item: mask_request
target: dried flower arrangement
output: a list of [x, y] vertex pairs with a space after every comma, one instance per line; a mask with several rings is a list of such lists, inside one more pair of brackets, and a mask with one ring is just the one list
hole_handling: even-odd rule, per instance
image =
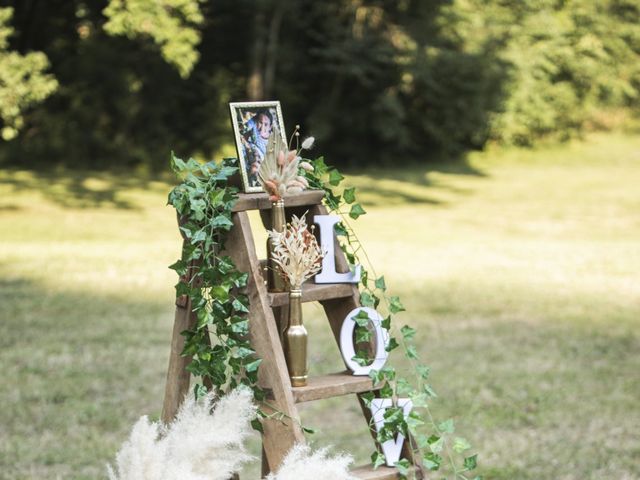
[[298, 173], [300, 168], [309, 171], [313, 170], [311, 164], [302, 160], [299, 154], [302, 150], [309, 150], [313, 146], [314, 138], [310, 137], [304, 140], [299, 149], [290, 149], [293, 138], [299, 139], [299, 127], [297, 125], [288, 148], [285, 144], [277, 128], [273, 129], [268, 141], [265, 157], [258, 172], [258, 179], [260, 184], [269, 195], [272, 202], [282, 199], [287, 194], [298, 193], [309, 187], [307, 179]]
[[314, 235], [308, 228], [304, 215], [299, 218], [294, 215], [290, 224], [287, 224], [282, 232], [272, 230], [268, 232], [274, 248], [273, 255], [273, 260], [280, 268], [281, 275], [292, 289], [300, 289], [302, 284], [308, 279], [320, 271], [322, 264], [323, 253]]

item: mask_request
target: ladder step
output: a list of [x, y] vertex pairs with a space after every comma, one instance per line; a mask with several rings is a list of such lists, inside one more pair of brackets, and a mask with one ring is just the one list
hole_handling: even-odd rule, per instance
[[[349, 297], [353, 294], [353, 284], [323, 284], [305, 283], [302, 288], [302, 301], [305, 302], [329, 300], [333, 299]], [[273, 307], [283, 306], [289, 304], [289, 292], [281, 293], [268, 293], [270, 305]]]
[[[374, 470], [372, 465], [367, 465], [365, 466], [357, 467], [351, 470], [350, 473], [357, 478], [364, 480], [394, 480], [402, 478], [396, 468], [394, 467], [381, 466]], [[423, 478], [419, 470], [411, 469], [415, 474], [415, 478], [419, 479]], [[410, 473], [409, 478], [413, 478]]]
[[[250, 193], [242, 194], [238, 194], [238, 200], [232, 210], [234, 212], [253, 210], [263, 210], [271, 208], [272, 204], [267, 193]], [[297, 194], [284, 197], [285, 207], [293, 207], [317, 205], [321, 203], [324, 196], [324, 191], [320, 190], [306, 190]]]
[[366, 376], [353, 376], [350, 371], [343, 372], [320, 376], [309, 377], [307, 386], [301, 387], [291, 387], [295, 402], [299, 403], [350, 394], [362, 393], [374, 390], [373, 380]]

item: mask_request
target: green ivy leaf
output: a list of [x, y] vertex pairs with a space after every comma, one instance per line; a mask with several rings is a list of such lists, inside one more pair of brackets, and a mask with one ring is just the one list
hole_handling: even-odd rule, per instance
[[168, 268], [173, 270], [177, 272], [179, 276], [180, 275], [185, 275], [187, 272], [187, 263], [180, 259], [173, 264], [168, 267]]
[[231, 327], [232, 332], [233, 332], [240, 335], [245, 335], [249, 333], [249, 320], [245, 320], [240, 322], [232, 324]]
[[401, 332], [405, 340], [412, 340], [416, 333], [415, 329], [406, 325], [401, 328]]
[[337, 236], [349, 236], [348, 232], [346, 228], [342, 222], [339, 222], [334, 225], [334, 231]]
[[474, 470], [477, 466], [477, 454], [464, 458], [464, 466], [468, 471]]
[[389, 340], [389, 342], [385, 349], [388, 352], [390, 352], [399, 346], [399, 345], [395, 338], [393, 337], [392, 336]]
[[415, 346], [413, 345], [407, 345], [406, 347], [405, 354], [407, 358], [412, 359], [418, 359], [418, 354]]
[[376, 450], [371, 456], [371, 458], [373, 465], [373, 469], [375, 470], [379, 467], [385, 464], [385, 458], [383, 454], [379, 451]]
[[346, 188], [343, 192], [343, 198], [346, 203], [351, 204], [355, 201], [355, 187], [349, 187], [351, 188]]
[[375, 297], [371, 294], [367, 292], [361, 292], [360, 297], [360, 301], [362, 306], [375, 308], [376, 302], [376, 301]]
[[437, 395], [435, 391], [430, 384], [424, 384], [423, 386], [423, 390], [425, 394], [429, 397], [433, 397], [433, 398], [437, 397]]
[[382, 328], [389, 330], [391, 329], [391, 317], [390, 315], [388, 316], [382, 320], [381, 324]]
[[455, 429], [454, 423], [453, 419], [449, 419], [443, 422], [442, 422], [438, 425], [438, 429], [443, 432], [448, 433], [454, 433]]
[[261, 433], [262, 434], [264, 434], [264, 430], [262, 424], [258, 418], [254, 418], [251, 422], [251, 425], [253, 429]]
[[370, 332], [368, 328], [360, 327], [356, 329], [356, 342], [368, 342], [370, 341], [372, 337], [372, 333]]
[[405, 309], [400, 300], [398, 296], [391, 296], [389, 299], [389, 309], [392, 314], [395, 314], [405, 310]]
[[423, 464], [428, 470], [435, 471], [439, 470], [440, 466], [442, 462], [442, 457], [439, 455], [431, 452], [423, 455]]
[[398, 470], [399, 474], [405, 477], [409, 474], [410, 470], [411, 464], [408, 460], [403, 458], [394, 464]]
[[419, 375], [422, 379], [427, 380], [429, 376], [430, 372], [430, 368], [424, 365], [416, 365], [416, 370]]
[[349, 215], [351, 218], [356, 219], [360, 217], [362, 215], [366, 214], [366, 212], [359, 203], [356, 203], [352, 205], [350, 210]]
[[367, 350], [362, 349], [358, 349], [355, 356], [352, 359], [361, 366], [368, 366], [372, 361]]
[[403, 396], [407, 396], [415, 392], [414, 391], [414, 390], [410, 383], [404, 378], [398, 378], [397, 382], [396, 383], [396, 388], [398, 395]]
[[333, 186], [338, 186], [344, 178], [337, 169], [332, 169], [329, 173], [329, 183]]
[[196, 399], [196, 400], [204, 396], [208, 393], [207, 388], [202, 384], [198, 383], [194, 385], [194, 395]]
[[365, 327], [370, 323], [370, 319], [369, 315], [366, 311], [362, 310], [360, 310], [353, 318], [356, 324], [360, 327]]
[[325, 162], [323, 156], [322, 156], [312, 161], [312, 164], [314, 168], [314, 172], [319, 176], [326, 174], [328, 167]]
[[[393, 396], [393, 390], [389, 382], [385, 382], [385, 383], [381, 389], [379, 390], [379, 394], [381, 398], [392, 398]], [[385, 413], [385, 414], [391, 410], [392, 409], [388, 409]]]
[[216, 208], [220, 207], [224, 205], [224, 197], [226, 193], [226, 189], [220, 189], [212, 191], [209, 195], [209, 198], [212, 208]]
[[453, 450], [458, 453], [461, 453], [471, 448], [471, 446], [467, 440], [463, 438], [457, 436], [454, 440], [452, 447]]
[[414, 411], [411, 411], [405, 420], [408, 428], [411, 433], [414, 434], [417, 432], [418, 427], [422, 426], [425, 422], [423, 421], [418, 413]]
[[215, 216], [211, 222], [211, 226], [215, 228], [221, 228], [225, 230], [229, 230], [233, 225], [232, 221], [225, 215], [224, 214], [220, 214], [220, 215]]
[[382, 276], [375, 280], [375, 287], [383, 291], [385, 291], [387, 287], [385, 281], [384, 276]]
[[387, 380], [392, 381], [395, 379], [396, 375], [396, 371], [394, 367], [389, 365], [381, 369], [380, 371], [384, 376]]
[[443, 450], [444, 446], [444, 438], [437, 435], [432, 435], [427, 441], [428, 444], [430, 449], [433, 453], [439, 453]]
[[240, 347], [236, 350], [235, 355], [239, 358], [245, 358], [254, 354], [256, 353], [253, 349], [245, 347]]
[[241, 301], [241, 299], [237, 297], [232, 301], [232, 306], [236, 312], [248, 313], [249, 311], [248, 306], [246, 300], [245, 301]]
[[229, 294], [230, 286], [220, 285], [215, 286], [211, 287], [210, 292], [211, 297], [221, 302], [226, 302], [229, 298]]
[[262, 359], [257, 359], [245, 365], [245, 370], [248, 372], [257, 372], [258, 369], [260, 364], [262, 363]]
[[427, 403], [428, 396], [423, 393], [414, 393], [410, 395], [412, 402], [412, 403], [415, 408], [423, 408], [428, 406], [428, 401]]
[[371, 403], [375, 396], [373, 392], [366, 392], [362, 394], [361, 393], [360, 397], [365, 405], [366, 407], [370, 407]]
[[178, 174], [183, 172], [186, 168], [186, 166], [185, 162], [181, 159], [175, 156], [174, 152], [172, 150], [171, 155], [170, 165], [173, 171]]

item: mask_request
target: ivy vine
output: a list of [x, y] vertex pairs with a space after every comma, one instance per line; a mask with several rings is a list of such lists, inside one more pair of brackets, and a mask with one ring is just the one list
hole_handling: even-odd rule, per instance
[[228, 233], [232, 226], [232, 209], [238, 198], [238, 189], [228, 185], [228, 179], [237, 172], [237, 168], [228, 160], [218, 164], [212, 162], [201, 164], [192, 158], [185, 162], [172, 154], [171, 168], [182, 181], [169, 194], [168, 203], [175, 208], [180, 220], [180, 230], [184, 239], [181, 258], [169, 267], [177, 272], [180, 278], [176, 286], [176, 297], [187, 295], [198, 320], [192, 329], [182, 332], [185, 338], [183, 355], [193, 357], [187, 368], [195, 376], [202, 380], [193, 387], [197, 398], [211, 389], [221, 395], [242, 384], [251, 388], [256, 399], [262, 400], [265, 394], [257, 385], [257, 373], [261, 362], [249, 342], [248, 297], [241, 291], [247, 286], [248, 274], [238, 271], [232, 259], [222, 254]]
[[[413, 452], [413, 462], [403, 457], [395, 464], [401, 474], [406, 477], [412, 476], [412, 463], [421, 463], [427, 470], [440, 471], [457, 480], [470, 480], [469, 474], [477, 468], [477, 454], [468, 454], [472, 447], [466, 439], [454, 436], [455, 428], [453, 418], [438, 423], [434, 418], [430, 408], [430, 401], [438, 395], [429, 382], [430, 368], [420, 362], [418, 351], [414, 342], [416, 330], [408, 325], [396, 329], [392, 320], [394, 316], [405, 309], [399, 297], [388, 295], [384, 276], [377, 276], [368, 257], [349, 222], [367, 213], [357, 201], [355, 187], [337, 189], [345, 177], [335, 168], [327, 165], [322, 157], [315, 160], [308, 160], [314, 167], [313, 171], [305, 172], [310, 187], [325, 190], [324, 202], [332, 212], [341, 216], [342, 221], [335, 226], [336, 234], [343, 239], [340, 244], [351, 268], [361, 264], [360, 293], [361, 306], [379, 309], [381, 304], [386, 312], [382, 326], [391, 332], [387, 352], [399, 349], [410, 363], [413, 374], [412, 379], [401, 376], [395, 368], [388, 363], [381, 369], [370, 373], [371, 378], [380, 388], [376, 394], [383, 398], [409, 397], [414, 407], [406, 419], [401, 408], [395, 404], [384, 412], [384, 426], [378, 432], [372, 419], [369, 426], [376, 437], [378, 444], [371, 457], [375, 468], [385, 464], [385, 459], [379, 445], [388, 440], [393, 439], [400, 433], [411, 440], [410, 445]], [[368, 327], [370, 320], [365, 311], [353, 318], [356, 322], [356, 342], [370, 342], [372, 334]], [[371, 364], [368, 349], [358, 349], [353, 360], [363, 365]], [[370, 406], [374, 396], [373, 391], [362, 395], [366, 407]], [[474, 476], [472, 480], [481, 480], [481, 476]]]
[[[193, 328], [184, 332], [185, 344], [182, 354], [193, 358], [187, 369], [201, 381], [195, 383], [194, 392], [197, 398], [211, 389], [221, 395], [241, 385], [250, 386], [257, 401], [264, 401], [266, 394], [256, 385], [260, 361], [249, 342], [248, 297], [243, 293], [249, 275], [239, 271], [230, 257], [222, 255], [228, 233], [232, 226], [232, 210], [238, 198], [238, 189], [228, 184], [228, 179], [238, 171], [234, 159], [226, 159], [219, 164], [213, 162], [202, 164], [192, 159], [184, 161], [172, 155], [171, 168], [182, 181], [169, 194], [168, 203], [175, 208], [180, 219], [180, 229], [184, 239], [181, 258], [169, 267], [181, 277], [176, 286], [176, 297], [189, 296], [197, 321]], [[337, 169], [327, 166], [322, 157], [310, 162], [315, 170], [304, 173], [311, 187], [324, 190], [326, 204], [331, 211], [341, 216], [342, 220], [336, 227], [336, 233], [345, 240], [339, 243], [350, 265], [362, 264], [360, 301], [363, 306], [379, 309], [382, 304], [387, 314], [381, 325], [392, 333], [387, 348], [389, 352], [399, 349], [410, 363], [415, 374], [411, 379], [401, 376], [394, 367], [388, 364], [380, 370], [371, 372], [371, 377], [380, 388], [377, 394], [384, 398], [408, 397], [412, 400], [413, 410], [407, 418], [397, 405], [386, 410], [383, 427], [378, 432], [371, 421], [370, 427], [380, 444], [401, 434], [410, 439], [415, 463], [420, 463], [430, 470], [445, 470], [457, 480], [470, 480], [468, 474], [477, 467], [477, 454], [468, 455], [471, 446], [464, 438], [454, 436], [455, 429], [453, 419], [440, 422], [434, 421], [429, 404], [436, 394], [429, 382], [429, 368], [421, 363], [414, 341], [416, 330], [406, 325], [398, 330], [394, 328], [392, 320], [395, 315], [405, 310], [399, 297], [388, 295], [384, 276], [377, 276], [349, 221], [367, 213], [356, 200], [355, 188], [337, 189], [344, 178]], [[362, 314], [356, 317], [356, 342], [366, 343], [371, 340], [368, 315]], [[395, 463], [401, 475], [407, 477], [412, 475], [412, 462], [406, 457]], [[353, 359], [363, 365], [371, 363], [368, 350], [360, 348]], [[372, 462], [376, 468], [385, 463], [384, 455], [378, 445], [372, 455]], [[260, 411], [258, 417], [283, 419], [285, 414], [275, 411], [268, 415]], [[368, 407], [375, 394], [370, 392], [361, 396]], [[256, 417], [253, 427], [261, 431], [261, 425]]]

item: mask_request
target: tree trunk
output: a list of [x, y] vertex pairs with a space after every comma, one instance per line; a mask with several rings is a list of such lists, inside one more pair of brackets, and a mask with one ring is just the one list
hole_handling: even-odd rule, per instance
[[277, 2], [270, 22], [268, 40], [264, 79], [264, 94], [267, 98], [272, 96], [275, 82], [276, 68], [278, 60], [277, 56], [278, 52], [280, 30], [285, 10], [285, 1], [282, 0]]
[[264, 86], [265, 82], [263, 68], [262, 68], [265, 51], [264, 45], [266, 40], [265, 36], [264, 22], [265, 16], [262, 11], [257, 10], [254, 17], [254, 39], [251, 54], [251, 69], [247, 84], [247, 98], [251, 101], [258, 101], [264, 99]]

